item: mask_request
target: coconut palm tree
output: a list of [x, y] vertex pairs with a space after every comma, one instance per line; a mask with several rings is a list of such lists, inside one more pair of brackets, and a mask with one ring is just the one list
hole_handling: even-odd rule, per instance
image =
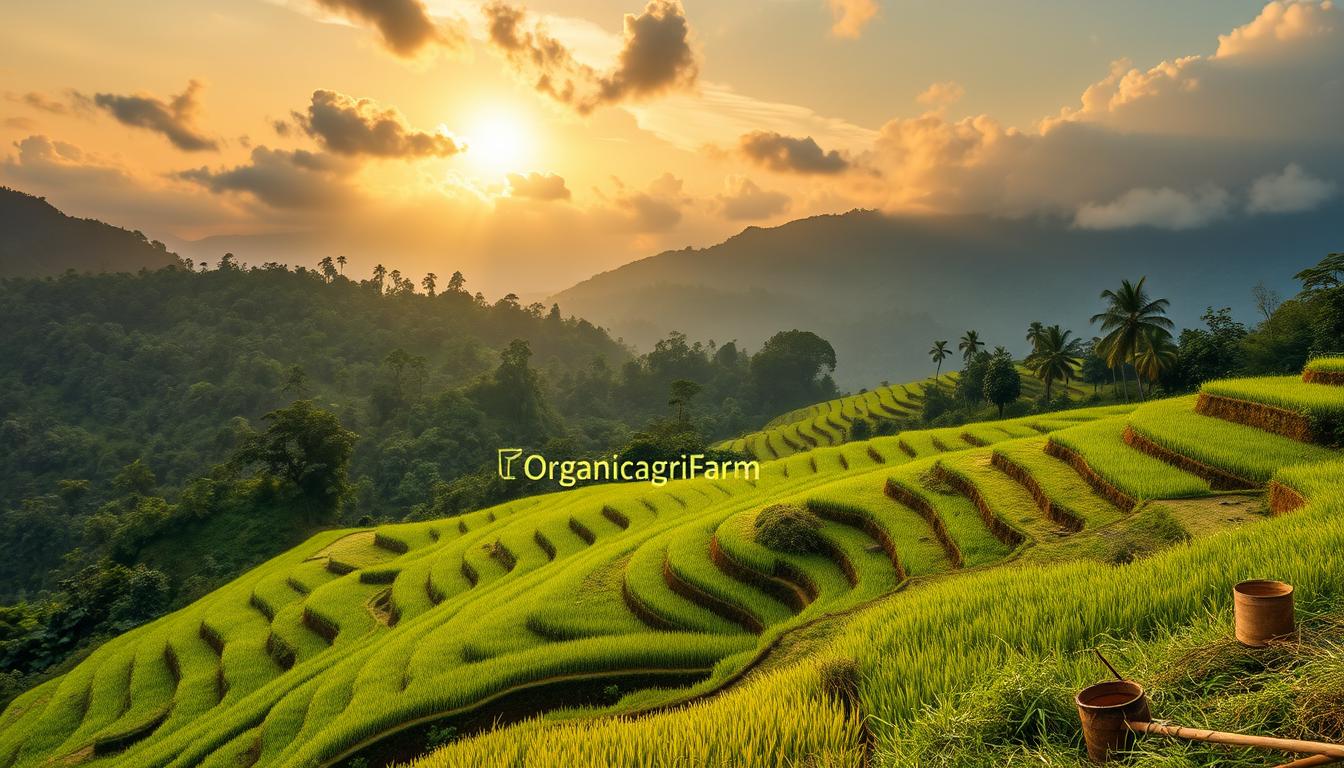
[[1038, 346], [1041, 338], [1045, 330], [1043, 323], [1039, 321], [1033, 321], [1029, 326], [1028, 330], [1025, 337], [1034, 351]]
[[969, 363], [976, 353], [986, 345], [980, 339], [977, 331], [968, 329], [959, 341], [958, 349], [962, 352], [964, 361]]
[[1046, 401], [1050, 400], [1053, 381], [1062, 380], [1067, 388], [1069, 381], [1076, 373], [1082, 362], [1077, 353], [1076, 339], [1072, 339], [1071, 331], [1063, 330], [1056, 324], [1047, 328], [1043, 327], [1034, 342], [1036, 350], [1027, 359], [1026, 364], [1044, 384], [1044, 393]]
[[942, 340], [940, 341], [935, 341], [929, 352], [931, 358], [937, 365], [935, 378], [940, 377], [941, 365], [944, 360], [951, 356], [951, 351], [948, 347], [948, 341]]
[[1174, 323], [1165, 316], [1170, 303], [1167, 299], [1151, 299], [1145, 289], [1146, 275], [1136, 283], [1124, 280], [1119, 290], [1105, 290], [1099, 296], [1108, 303], [1106, 310], [1093, 316], [1090, 322], [1100, 323], [1102, 332], [1106, 334], [1102, 339], [1100, 350], [1110, 366], [1120, 368], [1126, 398], [1128, 398], [1127, 377], [1124, 365], [1133, 362], [1145, 335], [1161, 332], [1169, 337]]
[[1163, 330], [1155, 330], [1142, 335], [1134, 357], [1134, 364], [1141, 398], [1145, 397], [1143, 386], [1144, 378], [1155, 384], [1162, 374], [1174, 366], [1178, 358], [1178, 346], [1173, 342], [1169, 333]]

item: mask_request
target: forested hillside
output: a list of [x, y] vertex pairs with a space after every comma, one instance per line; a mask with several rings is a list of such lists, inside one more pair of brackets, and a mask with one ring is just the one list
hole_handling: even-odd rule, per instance
[[0, 277], [56, 275], [71, 269], [79, 272], [132, 271], [144, 268], [153, 269], [176, 263], [178, 258], [160, 242], [152, 241], [138, 231], [133, 232], [95, 220], [70, 217], [50, 205], [45, 199], [0, 186]]
[[638, 357], [599, 329], [554, 307], [522, 306], [512, 294], [492, 303], [469, 293], [460, 272], [441, 285], [433, 274], [418, 282], [380, 267], [369, 279], [349, 279], [331, 258], [318, 271], [272, 264], [249, 268], [228, 255], [214, 268], [195, 271], [190, 263], [134, 274], [76, 274], [0, 281], [0, 522], [0, 609], [0, 671], [21, 676], [42, 672], [97, 635], [126, 629], [186, 602], [323, 527], [454, 514], [536, 491], [529, 483], [504, 483], [494, 476], [495, 451], [504, 446], [540, 447], [559, 457], [627, 451], [645, 456], [705, 449], [709, 441], [757, 425], [778, 411], [834, 396], [834, 352], [824, 340], [802, 330], [783, 333], [752, 355], [730, 343], [704, 345], [675, 332]]

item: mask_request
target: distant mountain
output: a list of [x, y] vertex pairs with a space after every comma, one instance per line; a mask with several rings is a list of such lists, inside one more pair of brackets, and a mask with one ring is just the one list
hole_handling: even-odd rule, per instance
[[1147, 274], [1151, 291], [1172, 301], [1172, 318], [1180, 325], [1196, 325], [1206, 306], [1230, 306], [1243, 322], [1255, 321], [1250, 289], [1261, 281], [1288, 297], [1298, 289], [1292, 274], [1344, 246], [1344, 205], [1309, 213], [1234, 219], [1201, 229], [1175, 232], [1145, 228], [1105, 231], [1081, 230], [1057, 219], [1003, 219], [984, 216], [891, 216], [860, 210], [799, 220], [769, 229], [751, 227], [720, 244], [706, 248], [665, 252], [595, 276], [552, 297], [566, 311], [585, 317], [644, 349], [673, 329], [699, 339], [732, 340], [755, 347], [778, 329], [812, 329], [834, 343], [839, 358], [838, 383], [851, 388], [920, 377], [933, 371], [926, 352], [934, 339], [955, 340], [970, 327], [990, 343], [1023, 353], [1025, 328], [1032, 320], [1061, 324], [1088, 338], [1097, 330], [1087, 320], [1100, 309], [1099, 291]]
[[41, 198], [0, 186], [0, 277], [57, 275], [71, 269], [80, 272], [134, 272], [143, 268], [156, 269], [176, 262], [178, 257], [158, 241], [151, 241], [138, 231], [129, 231], [92, 219], [81, 219], [67, 216]]

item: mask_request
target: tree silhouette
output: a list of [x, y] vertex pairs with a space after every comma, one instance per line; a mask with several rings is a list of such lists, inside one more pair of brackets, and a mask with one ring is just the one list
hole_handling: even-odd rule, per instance
[[693, 381], [685, 379], [679, 379], [671, 382], [671, 396], [668, 404], [677, 407], [677, 420], [684, 424], [687, 420], [687, 410], [690, 402], [702, 389], [701, 385]]
[[373, 274], [373, 279], [380, 294], [384, 291], [385, 282], [387, 275], [387, 269], [380, 263], [374, 267]]
[[936, 364], [936, 371], [935, 378], [939, 377], [941, 373], [941, 363], [952, 355], [951, 351], [948, 347], [948, 341], [942, 340], [940, 341], [935, 341], [929, 352], [931, 358]]
[[997, 406], [999, 418], [1003, 418], [1004, 406], [1019, 399], [1021, 392], [1021, 379], [1010, 355], [1004, 353], [994, 354], [990, 361], [985, 374], [983, 389], [983, 395], [985, 399]]
[[347, 263], [347, 258], [343, 255], [339, 255], [336, 257], [336, 261], [339, 266], [340, 270], [340, 274], [343, 275], [344, 269]]
[[449, 280], [447, 287], [447, 291], [455, 293], [460, 292], [464, 292], [465, 278], [461, 271], [454, 271]]
[[1045, 331], [1045, 327], [1041, 321], [1033, 321], [1029, 326], [1026, 334], [1026, 338], [1034, 352], [1037, 348], [1040, 340]]
[[977, 331], [969, 330], [961, 337], [957, 348], [962, 352], [964, 361], [969, 363], [976, 353], [982, 349], [985, 345], [980, 339]]
[[430, 272], [422, 279], [421, 284], [425, 289], [428, 296], [432, 297], [435, 296], [435, 288], [437, 280], [437, 274]]

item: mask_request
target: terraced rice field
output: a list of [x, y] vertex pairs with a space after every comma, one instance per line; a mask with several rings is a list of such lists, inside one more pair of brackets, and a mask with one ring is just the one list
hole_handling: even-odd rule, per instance
[[[884, 386], [877, 389], [828, 401], [792, 411], [775, 418], [760, 430], [735, 439], [721, 442], [716, 447], [743, 453], [763, 461], [781, 458], [820, 447], [839, 445], [851, 440], [853, 424], [861, 418], [876, 425], [884, 421], [902, 421], [919, 416], [922, 411], [925, 389], [932, 384], [931, 380]], [[1041, 382], [1022, 369], [1023, 398], [1038, 398], [1044, 388]], [[950, 372], [937, 378], [937, 386], [951, 393], [959, 376], [958, 372]], [[1074, 385], [1069, 388], [1070, 397], [1080, 398], [1086, 395], [1086, 391]], [[993, 429], [988, 425], [975, 425], [982, 429]], [[1064, 385], [1056, 384], [1056, 392]]]
[[[1064, 648], [1128, 619], [1181, 618], [1203, 604], [1201, 596], [1165, 592], [1152, 604], [1119, 590], [1106, 568], [1093, 565], [999, 567], [1032, 547], [1068, 548], [1145, 513], [1145, 501], [1211, 496], [1209, 473], [1223, 472], [1259, 489], [1275, 479], [1286, 508], [1339, 491], [1308, 468], [1338, 466], [1340, 453], [1195, 412], [1192, 397], [1129, 408], [1098, 408], [818, 447], [763, 464], [759, 478], [595, 486], [525, 499], [451, 519], [324, 533], [177, 613], [108, 642], [70, 672], [21, 696], [0, 717], [0, 768], [56, 764], [136, 766], [317, 766], [410, 759], [424, 752], [430, 728], [454, 727], [463, 736], [544, 713], [556, 717], [461, 741], [430, 759], [433, 765], [520, 765], [527, 755], [569, 755], [568, 765], [725, 765], [729, 754], [753, 764], [794, 764], [784, 758], [852, 766], [867, 758], [866, 727], [888, 740], [896, 724], [1003, 659], [1009, 648]], [[837, 653], [867, 665], [860, 699], [843, 705], [807, 694], [830, 675], [823, 656], [767, 673], [749, 673], [797, 630], [851, 611], [860, 612], [836, 642]], [[802, 556], [768, 549], [754, 540], [754, 521], [762, 509], [777, 502], [803, 505], [821, 518], [822, 552]], [[592, 719], [596, 714], [651, 712], [635, 721]], [[1157, 579], [1181, 563], [1163, 560], [1149, 567]], [[1215, 555], [1191, 549], [1178, 556], [1202, 561]], [[1236, 557], [1258, 557], [1258, 545], [1246, 544]], [[879, 715], [879, 724], [864, 725], [859, 711]]]

